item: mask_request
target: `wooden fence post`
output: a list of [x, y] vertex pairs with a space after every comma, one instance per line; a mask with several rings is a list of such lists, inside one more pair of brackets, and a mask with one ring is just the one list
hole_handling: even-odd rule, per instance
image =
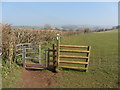
[[60, 48], [59, 43], [60, 45], [60, 38], [58, 33], [57, 35], [57, 65], [59, 65], [59, 58], [60, 52]]
[[58, 33], [57, 36], [57, 49], [56, 47], [57, 53], [57, 67], [56, 71], [60, 71], [58, 69], [59, 65], [59, 61], [60, 49], [60, 37]]
[[[86, 62], [90, 63], [89, 62], [90, 57], [91, 45], [90, 47], [89, 45], [87, 50], [90, 52], [88, 53], [87, 54], [88, 59], [86, 59]], [[86, 67], [84, 68], [88, 68], [89, 65], [88, 64], [84, 66]], [[88, 69], [85, 71], [87, 72], [88, 70]]]
[[56, 62], [55, 59], [55, 44], [53, 44], [53, 65], [54, 67]]
[[40, 55], [41, 51], [41, 48], [40, 43], [38, 47], [40, 48], [38, 48], [39, 56], [39, 60], [40, 58], [39, 62], [41, 65], [41, 53]]

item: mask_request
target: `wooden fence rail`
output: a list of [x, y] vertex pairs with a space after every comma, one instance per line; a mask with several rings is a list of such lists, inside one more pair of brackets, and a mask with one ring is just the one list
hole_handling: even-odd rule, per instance
[[71, 45], [60, 45], [60, 47], [64, 47], [77, 48], [88, 48], [88, 46], [83, 46]]
[[[59, 46], [58, 49], [59, 47], [59, 52], [61, 53], [57, 54], [59, 56], [56, 56], [60, 58], [59, 59], [57, 62], [59, 63], [58, 66], [58, 67], [63, 68], [75, 69], [79, 69], [82, 70], [87, 71], [88, 69], [89, 62], [90, 54], [91, 47], [89, 46], [83, 46], [69, 45], [56, 45], [54, 46]], [[86, 53], [86, 56], [74, 55], [74, 53]], [[77, 48], [82, 49], [80, 48], [84, 48], [87, 50], [73, 50], [75, 49], [71, 50], [70, 48]], [[75, 64], [84, 65], [84, 67], [81, 67], [75, 66]], [[69, 58], [73, 59], [77, 59], [80, 61], [70, 60], [69, 59]], [[62, 47], [66, 47], [70, 50], [64, 49], [62, 49]], [[61, 65], [61, 63], [65, 64], [64, 63], [68, 64], [68, 65]], [[69, 54], [67, 53], [73, 53], [69, 55], [65, 55], [67, 54]], [[85, 61], [81, 61], [81, 58], [83, 60], [84, 58]], [[73, 64], [73, 66], [70, 66], [69, 64]]]

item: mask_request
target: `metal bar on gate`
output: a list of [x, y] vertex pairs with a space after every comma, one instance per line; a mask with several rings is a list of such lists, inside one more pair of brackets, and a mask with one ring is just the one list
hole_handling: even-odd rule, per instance
[[45, 53], [41, 53], [37, 52], [39, 53], [35, 52], [26, 52], [26, 54], [43, 54]]
[[48, 49], [48, 60], [47, 65], [49, 68], [50, 57], [49, 58], [50, 54], [49, 47]]
[[23, 62], [23, 66], [25, 69], [25, 50], [26, 52], [25, 47], [23, 47], [22, 58]]
[[[25, 55], [24, 57], [26, 57], [26, 47], [25, 50], [24, 56]], [[26, 59], [24, 59], [24, 62], [26, 68]]]
[[45, 65], [47, 68], [47, 63], [46, 56], [47, 52], [46, 54], [46, 49], [45, 51]]

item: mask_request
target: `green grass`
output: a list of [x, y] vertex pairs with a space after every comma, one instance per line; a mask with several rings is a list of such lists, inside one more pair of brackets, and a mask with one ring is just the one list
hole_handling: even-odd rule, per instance
[[6, 66], [5, 65], [2, 69], [2, 88], [14, 88], [12, 87], [16, 88], [20, 88], [21, 87], [20, 83], [21, 84], [20, 80], [21, 82], [20, 77], [20, 73], [23, 69], [18, 66], [19, 65], [14, 64], [13, 63], [11, 68], [9, 68]]
[[117, 30], [111, 30], [113, 31], [109, 31], [101, 33], [97, 33], [81, 34], [65, 37], [61, 38], [61, 44], [70, 45], [84, 45], [91, 46], [91, 54], [90, 61], [89, 70], [87, 73], [83, 72], [75, 71], [68, 71], [64, 70], [60, 72], [62, 73], [57, 77], [59, 82], [53, 87], [70, 88], [117, 88], [118, 86], [118, 35]]
[[[62, 70], [58, 73], [55, 75], [57, 80], [55, 81], [57, 81], [53, 87], [54, 88], [117, 88], [118, 86], [118, 37], [117, 30], [112, 30], [114, 31], [110, 31], [97, 33], [79, 34], [70, 36], [62, 37], [61, 40], [61, 44], [70, 45], [84, 45], [91, 46], [91, 55], [90, 60], [89, 71], [88, 72], [84, 72], [69, 70]], [[15, 65], [13, 65], [14, 67], [10, 69], [6, 66], [4, 66], [2, 70], [2, 74], [3, 82], [2, 81], [3, 88], [7, 88], [16, 87], [16, 88], [21, 87], [20, 82], [20, 74], [21, 68]]]

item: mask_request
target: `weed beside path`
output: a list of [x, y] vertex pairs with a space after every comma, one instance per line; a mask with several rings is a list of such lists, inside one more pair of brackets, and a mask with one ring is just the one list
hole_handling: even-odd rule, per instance
[[20, 72], [24, 69], [22, 68], [17, 65], [11, 65], [14, 67], [9, 68], [6, 66], [5, 65], [2, 69], [2, 88], [21, 88], [21, 77]]

